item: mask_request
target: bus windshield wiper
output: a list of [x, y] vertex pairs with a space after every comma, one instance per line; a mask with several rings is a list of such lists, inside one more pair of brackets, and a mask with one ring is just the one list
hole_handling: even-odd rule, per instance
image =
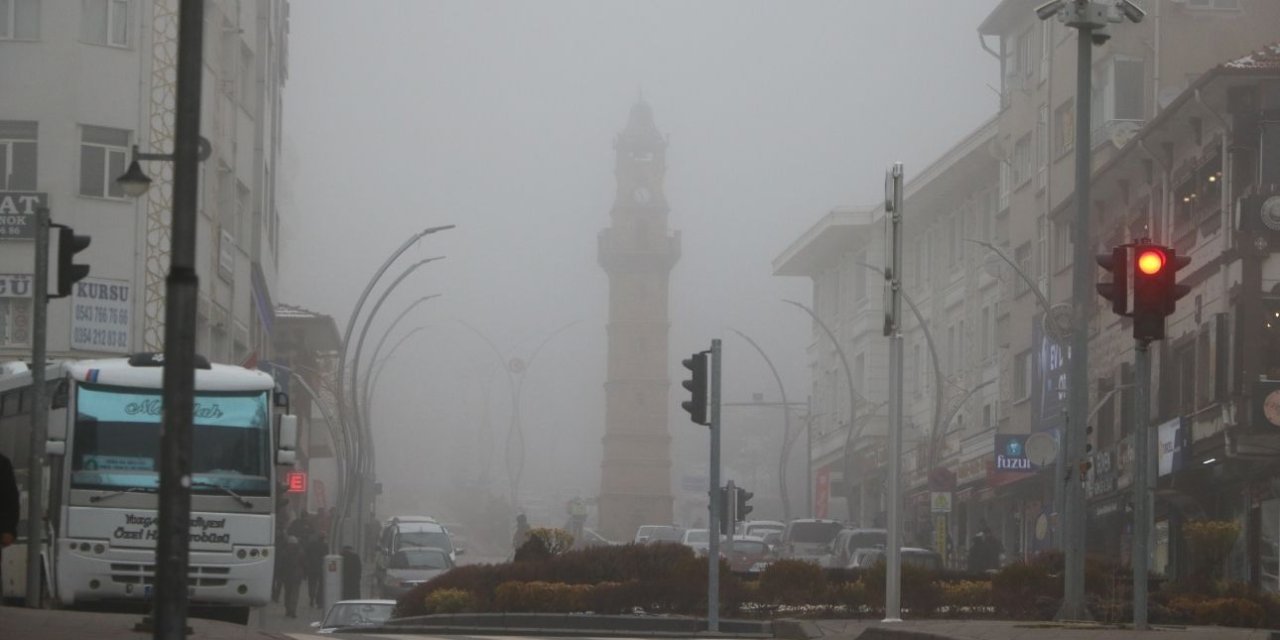
[[235, 499], [243, 506], [247, 508], [253, 508], [253, 503], [246, 498], [224, 486], [215, 483], [205, 482], [193, 482], [192, 487], [214, 488]]
[[90, 496], [89, 501], [93, 504], [122, 494], [139, 492], [148, 493], [157, 493], [159, 489], [152, 487], [129, 487], [109, 493]]

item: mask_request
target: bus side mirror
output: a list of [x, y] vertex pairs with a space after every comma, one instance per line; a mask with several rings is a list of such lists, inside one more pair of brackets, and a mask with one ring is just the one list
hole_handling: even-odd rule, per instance
[[277, 464], [286, 465], [293, 465], [296, 461], [296, 451], [298, 439], [297, 424], [297, 417], [293, 415], [281, 415], [279, 419], [279, 430], [277, 454]]

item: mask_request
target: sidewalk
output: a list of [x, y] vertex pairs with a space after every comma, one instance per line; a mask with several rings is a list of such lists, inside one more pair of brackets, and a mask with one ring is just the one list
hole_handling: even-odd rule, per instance
[[1047, 622], [981, 620], [915, 620], [896, 623], [887, 623], [871, 620], [813, 620], [807, 626], [810, 637], [820, 637], [826, 640], [1122, 640], [1138, 637], [1166, 640], [1272, 640], [1271, 630], [1222, 627], [1157, 627], [1150, 631], [1139, 632], [1115, 626], [1088, 623], [1062, 624]]
[[[88, 638], [99, 640], [138, 640], [149, 638], [151, 634], [135, 631], [133, 626], [141, 620], [140, 615], [8, 607], [0, 607], [0, 634], [6, 640], [78, 640]], [[189, 618], [188, 624], [194, 632], [187, 637], [200, 640], [280, 640], [286, 636], [261, 630], [254, 625], [244, 626], [230, 623]]]

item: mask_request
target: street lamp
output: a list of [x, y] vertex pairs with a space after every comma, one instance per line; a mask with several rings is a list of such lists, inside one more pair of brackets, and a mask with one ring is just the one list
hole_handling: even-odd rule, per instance
[[[1061, 456], [1066, 461], [1056, 482], [1065, 482], [1063, 520], [1064, 584], [1062, 605], [1056, 617], [1060, 619], [1084, 619], [1089, 615], [1084, 602], [1084, 527], [1085, 521], [1083, 487], [1074, 475], [1075, 464], [1084, 457], [1084, 432], [1074, 427], [1088, 412], [1088, 333], [1085, 329], [1094, 289], [1092, 278], [1092, 236], [1090, 226], [1092, 145], [1091, 134], [1092, 45], [1104, 42], [1110, 37], [1105, 28], [1111, 23], [1140, 22], [1146, 13], [1129, 0], [1054, 0], [1038, 6], [1036, 12], [1041, 21], [1055, 17], [1061, 22], [1078, 31], [1075, 143], [1075, 185], [1073, 197], [1076, 205], [1072, 270], [1071, 345], [1068, 381], [1068, 411]], [[1145, 628], [1145, 610], [1139, 619], [1135, 605], [1135, 628]]]
[[[151, 179], [141, 168], [139, 160], [173, 162], [176, 154], [140, 152], [138, 145], [132, 145], [132, 160], [125, 173], [116, 178], [116, 182], [120, 185], [127, 196], [134, 198], [140, 197], [148, 191], [152, 183]], [[198, 145], [198, 161], [204, 161], [211, 155], [212, 149], [211, 145], [207, 139], [201, 136]]]
[[370, 357], [365, 373], [365, 382], [362, 387], [362, 402], [365, 407], [365, 415], [364, 419], [366, 423], [370, 422], [369, 413], [373, 369], [384, 344], [400, 321], [411, 311], [419, 305], [439, 296], [442, 294], [432, 294], [422, 297], [409, 304], [391, 323], [382, 335]]
[[[786, 480], [786, 464], [788, 449], [788, 443], [790, 435], [790, 411], [783, 382], [775, 366], [761, 347], [751, 338], [741, 331], [731, 328], [730, 330], [737, 334], [749, 343], [761, 356], [769, 367], [778, 386], [781, 398], [784, 419], [783, 442], [781, 449], [781, 458], [779, 462], [779, 489], [784, 511], [784, 521], [790, 522], [790, 500]], [[812, 479], [807, 479], [806, 484], [812, 483]]]

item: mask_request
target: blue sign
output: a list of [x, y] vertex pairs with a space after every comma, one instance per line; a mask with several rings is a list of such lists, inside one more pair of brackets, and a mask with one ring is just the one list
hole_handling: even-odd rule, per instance
[[1067, 403], [1070, 350], [1068, 345], [1045, 335], [1042, 329], [1042, 320], [1040, 315], [1033, 318], [1032, 337], [1033, 343], [1032, 363], [1032, 430], [1039, 431], [1065, 428], [1065, 414]]
[[1033, 472], [1038, 469], [1027, 455], [1026, 446], [1028, 434], [996, 434], [995, 439], [995, 471]]

